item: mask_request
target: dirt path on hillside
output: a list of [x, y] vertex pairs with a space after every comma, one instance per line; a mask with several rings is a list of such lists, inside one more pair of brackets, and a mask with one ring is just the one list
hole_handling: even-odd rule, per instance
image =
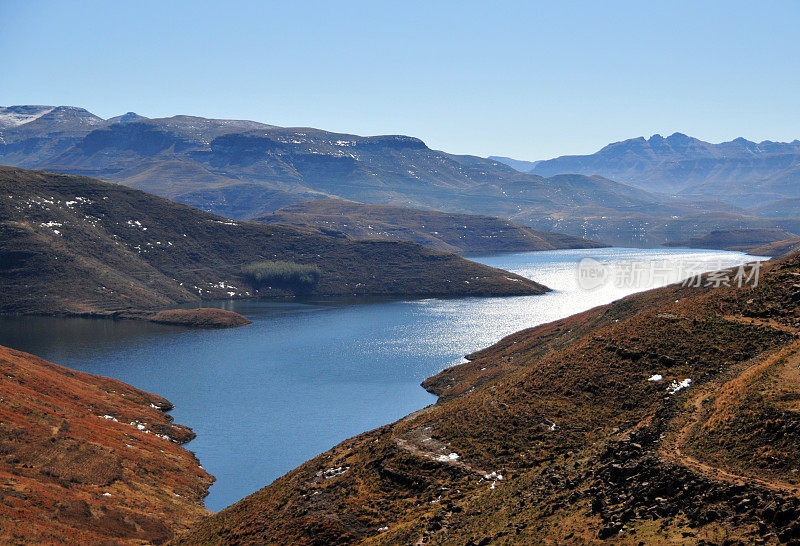
[[722, 318], [729, 321], [747, 325], [751, 325], [764, 326], [787, 333], [797, 336], [800, 335], [800, 331], [796, 328], [785, 324], [780, 323], [772, 319], [762, 319], [749, 317], [745, 317], [740, 315], [723, 315]]
[[[685, 449], [687, 443], [713, 414], [713, 409], [705, 406], [706, 401], [712, 399], [715, 406], [726, 406], [728, 401], [733, 404], [742, 391], [742, 385], [748, 385], [752, 380], [782, 359], [786, 360], [785, 366], [797, 366], [800, 361], [800, 341], [795, 341], [790, 345], [765, 358], [755, 360], [733, 369], [718, 379], [700, 388], [688, 403], [691, 414], [676, 425], [679, 427], [663, 441], [658, 454], [663, 458], [687, 467], [709, 478], [737, 484], [754, 483], [765, 488], [782, 493], [800, 494], [800, 485], [792, 484], [782, 480], [771, 480], [735, 473], [702, 461], [687, 453]], [[725, 316], [727, 320], [749, 324], [756, 324], [768, 326], [791, 333], [797, 333], [795, 329], [775, 324], [770, 321], [751, 320], [741, 317]]]

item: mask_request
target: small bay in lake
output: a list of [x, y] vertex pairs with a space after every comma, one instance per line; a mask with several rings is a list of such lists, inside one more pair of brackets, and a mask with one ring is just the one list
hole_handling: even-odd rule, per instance
[[[413, 301], [272, 303], [264, 302], [222, 302], [218, 305], [242, 313], [253, 321], [253, 325], [227, 330], [196, 330], [138, 322], [45, 317], [0, 317], [0, 343], [75, 369], [113, 377], [168, 398], [177, 407], [171, 412], [177, 422], [192, 427], [199, 436], [186, 447], [196, 452], [205, 468], [218, 479], [205, 503], [209, 509], [218, 510], [261, 488], [293, 468], [348, 437], [391, 422], [436, 401], [418, 385], [422, 380], [461, 360], [463, 355], [488, 345], [513, 332], [577, 313], [638, 291], [677, 281], [687, 275], [687, 264], [706, 271], [740, 264], [755, 259], [743, 253], [684, 249], [630, 249], [611, 248], [505, 254], [471, 259], [527, 276], [554, 289], [542, 296]], [[593, 290], [582, 290], [577, 283], [576, 266], [586, 256], [606, 264], [610, 282]], [[657, 264], [662, 274], [624, 281], [631, 264]]]

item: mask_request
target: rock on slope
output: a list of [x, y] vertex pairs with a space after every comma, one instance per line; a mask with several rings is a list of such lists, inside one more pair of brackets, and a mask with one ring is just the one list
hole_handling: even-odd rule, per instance
[[274, 213], [259, 217], [255, 221], [271, 224], [319, 228], [323, 233], [338, 234], [355, 239], [409, 241], [439, 250], [460, 253], [537, 251], [570, 248], [597, 248], [605, 245], [584, 239], [563, 234], [540, 231], [495, 217], [458, 214], [383, 205], [373, 205], [333, 199], [318, 199], [282, 208]]
[[202, 502], [213, 479], [200, 466], [193, 454], [179, 446], [195, 436], [188, 428], [175, 424], [164, 411], [173, 407], [168, 401], [115, 380], [74, 371], [46, 362], [28, 354], [0, 347], [0, 541], [4, 544], [54, 543], [79, 544], [162, 543], [207, 514]]
[[612, 538], [623, 543], [764, 543], [800, 539], [800, 405], [800, 340], [800, 254], [767, 265], [757, 287], [715, 289], [674, 286], [635, 295], [563, 320], [514, 334], [489, 348], [469, 356], [471, 362], [446, 370], [424, 384], [440, 397], [440, 402], [394, 423], [350, 439], [287, 474], [269, 486], [199, 524], [183, 541], [194, 544], [231, 540], [241, 544], [265, 542], [419, 544], [427, 543], [498, 544], [589, 542]]
[[210, 299], [293, 295], [289, 291], [267, 286], [257, 290], [242, 276], [242, 266], [258, 260], [281, 260], [316, 266], [321, 272], [318, 283], [307, 293], [319, 296], [492, 296], [538, 294], [548, 289], [526, 278], [469, 261], [452, 254], [431, 250], [411, 243], [351, 241], [292, 228], [233, 221], [119, 185], [76, 176], [0, 167], [0, 312], [113, 315], [143, 309], [153, 309]]

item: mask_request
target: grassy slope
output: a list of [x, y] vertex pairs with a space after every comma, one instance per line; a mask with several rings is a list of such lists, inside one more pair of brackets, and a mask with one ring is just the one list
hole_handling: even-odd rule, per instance
[[[797, 329], [800, 324], [800, 255], [769, 265], [757, 288], [704, 290], [675, 286], [636, 295], [558, 322], [517, 333], [470, 357], [472, 362], [445, 371], [424, 385], [443, 396], [439, 403], [402, 420], [348, 440], [197, 526], [185, 541], [211, 543], [221, 539], [249, 543], [278, 540], [314, 543], [520, 543], [591, 541], [614, 536], [623, 543], [682, 541], [787, 540], [800, 531], [800, 500], [797, 496], [796, 451], [800, 445]], [[693, 386], [672, 396], [666, 392], [672, 380], [694, 379]], [[719, 399], [720, 411], [698, 414], [708, 396]], [[437, 460], [451, 453], [459, 454], [459, 460]], [[647, 381], [655, 373], [664, 375], [661, 382]], [[486, 475], [501, 472], [503, 481]]]
[[[0, 541], [4, 544], [39, 543], [105, 544], [153, 542], [162, 543], [206, 514], [201, 503], [213, 479], [200, 467], [196, 458], [178, 444], [195, 437], [188, 428], [173, 424], [162, 410], [173, 407], [168, 401], [115, 380], [69, 370], [23, 353], [0, 346], [0, 452]], [[132, 426], [133, 422], [142, 423], [144, 431]]]
[[[108, 313], [139, 309], [150, 309], [213, 298], [252, 297], [256, 293], [241, 276], [241, 265], [260, 260], [285, 260], [318, 266], [323, 272], [312, 294], [338, 296], [366, 295], [400, 297], [517, 295], [541, 293], [547, 289], [523, 277], [474, 263], [454, 255], [403, 242], [355, 242], [285, 227], [235, 222], [122, 186], [82, 177], [0, 167], [0, 312], [45, 313]], [[259, 290], [258, 296], [285, 296], [287, 292], [268, 288]]]
[[576, 237], [540, 231], [495, 217], [448, 213], [383, 205], [372, 205], [333, 199], [318, 199], [282, 208], [274, 213], [258, 217], [256, 221], [264, 223], [303, 227], [316, 227], [327, 233], [340, 233], [354, 239], [409, 241], [439, 250], [459, 253], [536, 251], [569, 248], [596, 248], [604, 245]]

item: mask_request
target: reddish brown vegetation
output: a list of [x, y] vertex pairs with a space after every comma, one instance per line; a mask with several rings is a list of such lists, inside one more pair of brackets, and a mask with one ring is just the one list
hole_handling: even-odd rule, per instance
[[73, 371], [41, 360], [27, 354], [0, 346], [0, 543], [9, 544], [40, 542], [46, 543], [105, 544], [150, 542], [161, 543], [207, 514], [201, 503], [213, 478], [202, 469], [194, 455], [178, 445], [195, 437], [189, 428], [174, 424], [164, 411], [173, 407], [168, 401], [115, 380]]

